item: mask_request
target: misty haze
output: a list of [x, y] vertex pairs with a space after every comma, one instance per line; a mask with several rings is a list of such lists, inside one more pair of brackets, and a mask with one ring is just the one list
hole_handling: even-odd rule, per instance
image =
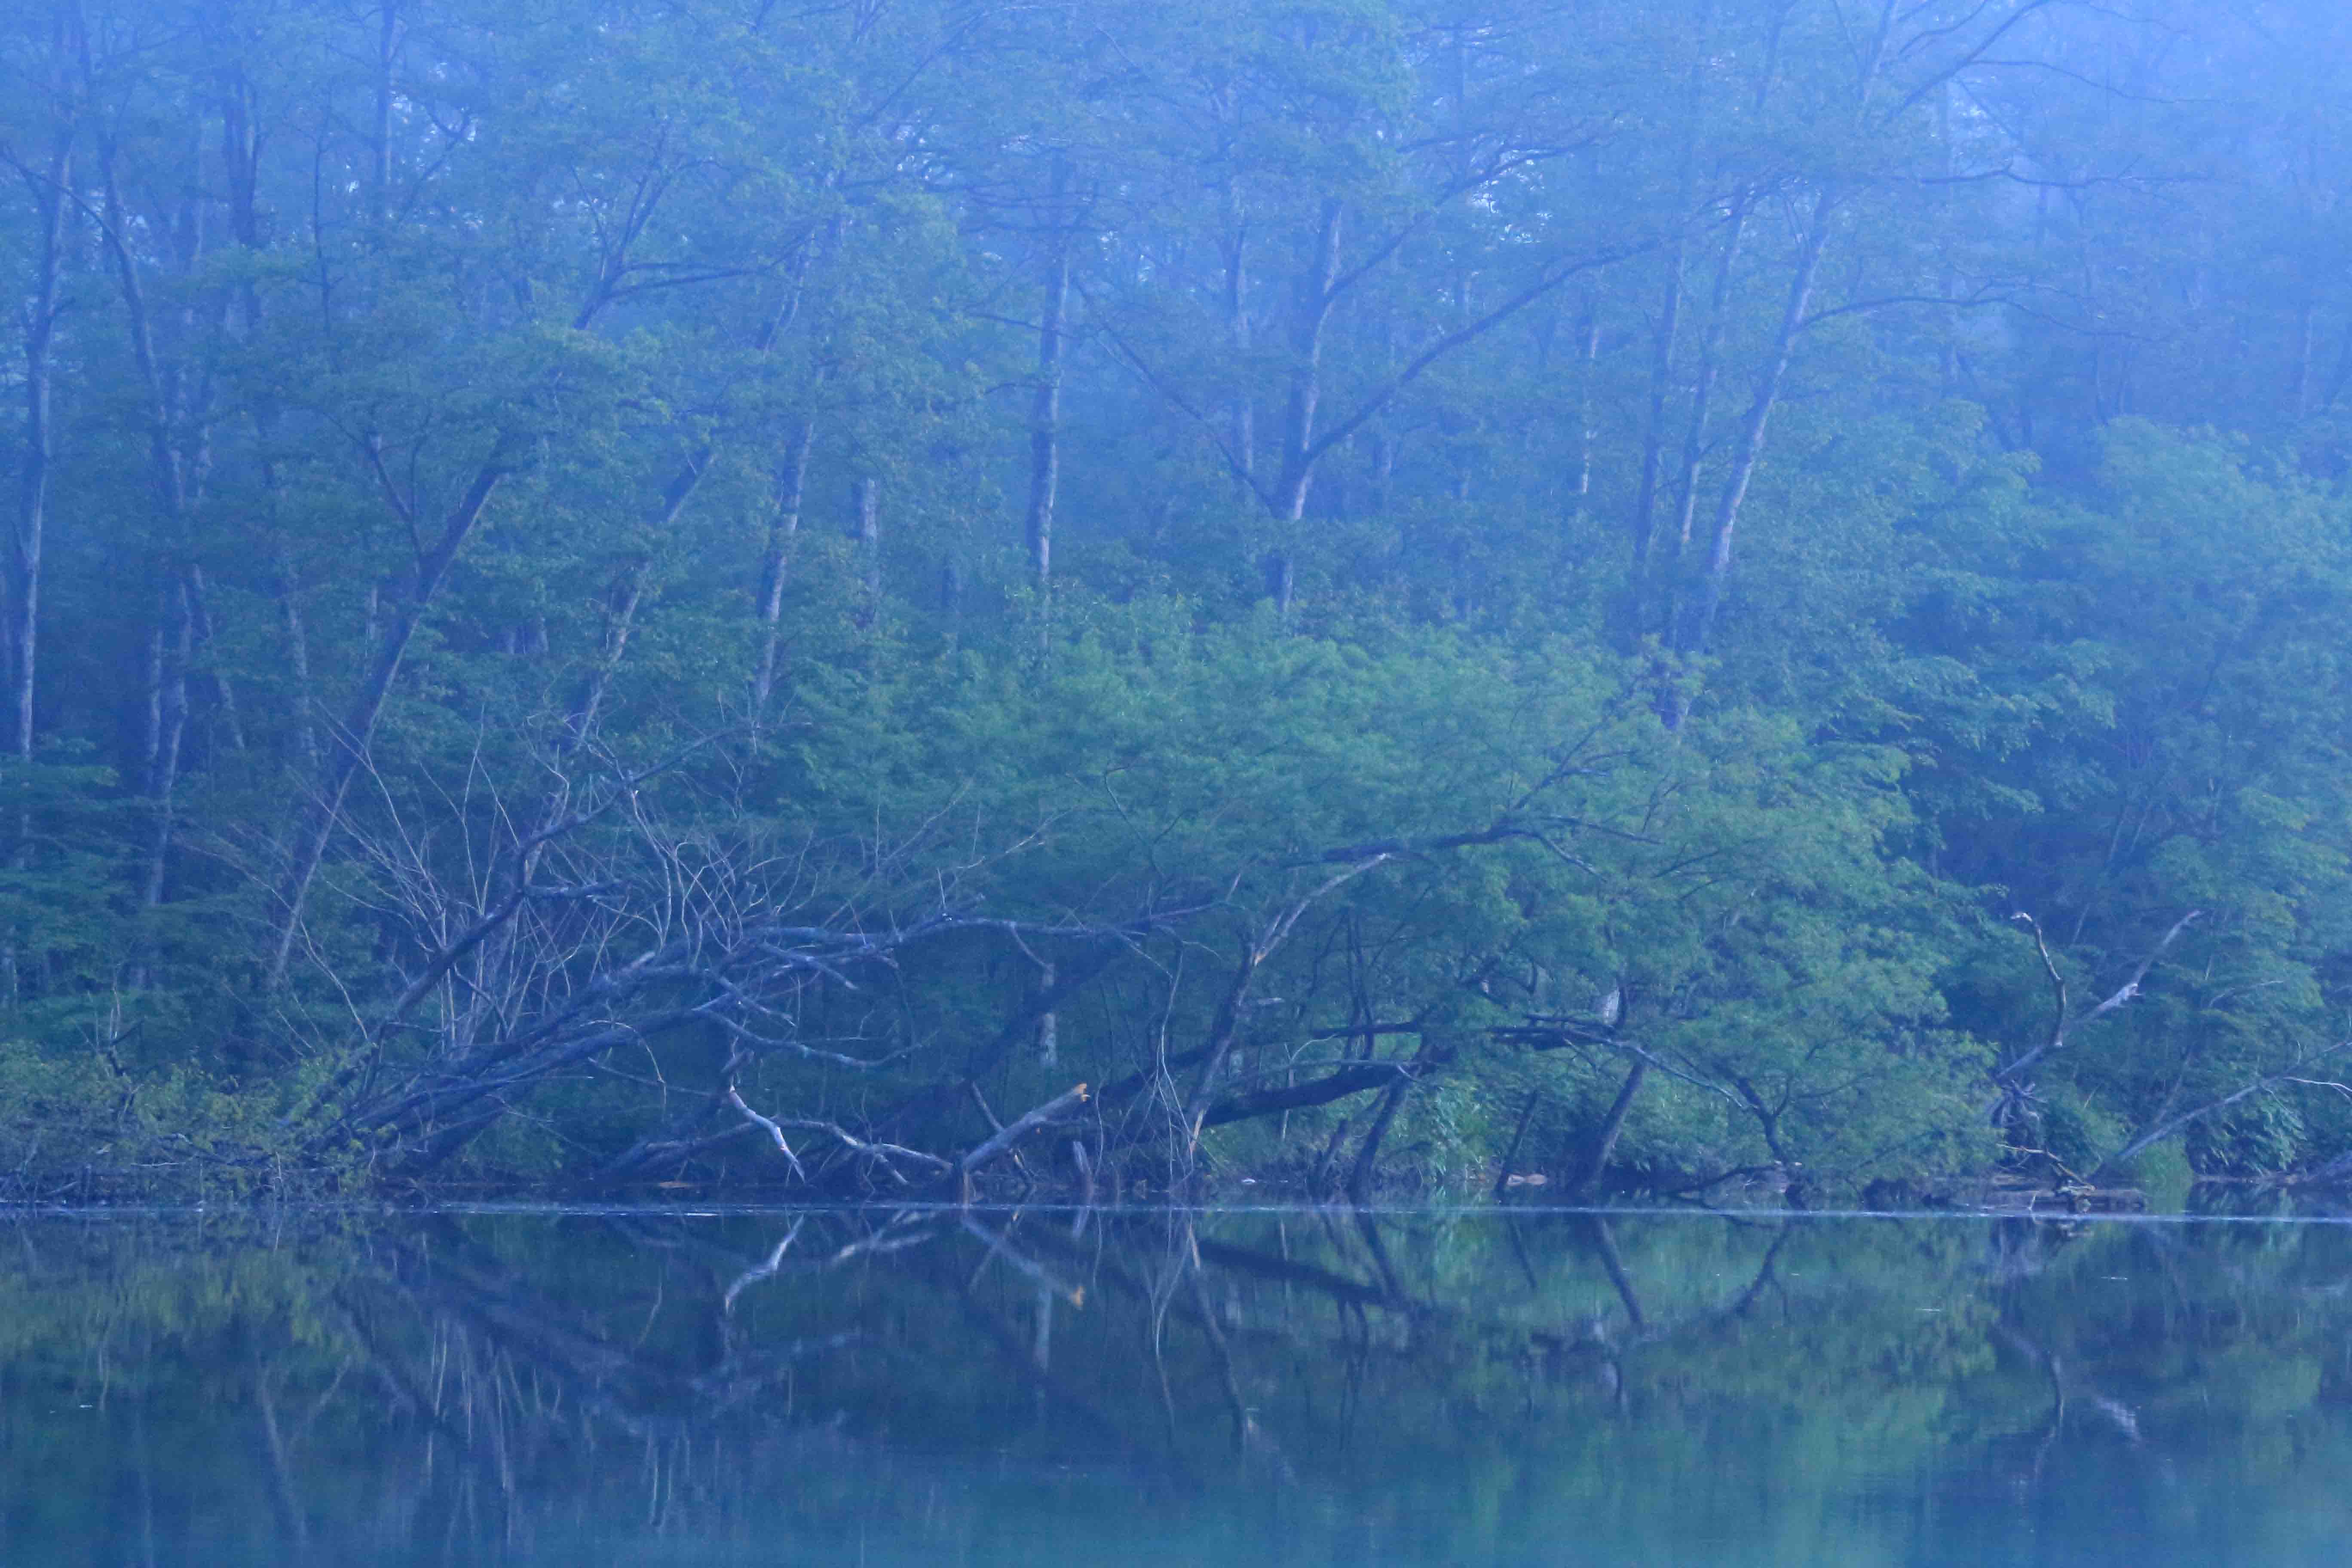
[[[1503, 1497], [1457, 1415], [1599, 1424], [1555, 1459], [1621, 1510], [1572, 1562], [2319, 1562], [2343, 1529], [2249, 1500], [2261, 1453], [2345, 1454], [2349, 1367], [2281, 1304], [2344, 1289], [2333, 1234], [2266, 1224], [2340, 1203], [2352, 1161], [2352, 6], [2306, 0], [18, 0], [0, 27], [0, 1197], [26, 1216], [24, 1288], [1, 1315], [0, 1445], [16, 1470], [86, 1441], [85, 1500], [150, 1498], [144, 1548], [0, 1490], [0, 1554], [56, 1561], [477, 1560], [510, 1549], [583, 1562], [547, 1454], [739, 1441], [726, 1466], [653, 1459], [635, 1513], [716, 1542], [753, 1451], [961, 1491], [992, 1454], [1133, 1479], [1170, 1561], [1535, 1561], [1568, 1501], [1429, 1509], [1401, 1536], [1164, 1512], [1215, 1479], [1369, 1519], [1415, 1468]], [[1742, 1332], [1827, 1335], [1845, 1313], [1871, 1321], [1784, 1393], [1814, 1479], [1692, 1536], [1611, 1431], [1675, 1468], [1777, 1429]], [[961, 1502], [944, 1514], [826, 1512], [795, 1551], [1017, 1562]], [[955, 1325], [996, 1361], [925, 1447], [921, 1340]], [[258, 1457], [234, 1525], [155, 1499], [216, 1441]], [[1955, 1532], [1950, 1510], [2042, 1507], [2065, 1473], [2078, 1502], [2043, 1535]], [[1827, 1414], [1869, 1343], [1904, 1392]], [[409, 1468], [367, 1514], [340, 1479], [362, 1452]], [[446, 1205], [554, 1204], [575, 1218], [474, 1224]], [[344, 1378], [390, 1401], [363, 1432], [331, 1415]], [[1633, 1249], [1592, 1212], [1675, 1207], [1734, 1217], [1640, 1220]], [[1704, 1383], [1738, 1407], [1711, 1440], [1688, 1396]], [[1902, 1296], [1906, 1246], [1943, 1296]], [[467, 1489], [433, 1468], [462, 1426]], [[371, 1230], [386, 1201], [445, 1215]]]

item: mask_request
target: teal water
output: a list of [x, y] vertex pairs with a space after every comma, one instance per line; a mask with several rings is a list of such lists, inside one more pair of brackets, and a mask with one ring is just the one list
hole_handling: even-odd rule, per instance
[[2352, 1548], [2352, 1228], [2333, 1223], [2141, 1222], [1531, 1213], [906, 1211], [60, 1215], [0, 1221], [0, 1561], [8, 1564], [1238, 1563], [2040, 1564], [2340, 1563]]

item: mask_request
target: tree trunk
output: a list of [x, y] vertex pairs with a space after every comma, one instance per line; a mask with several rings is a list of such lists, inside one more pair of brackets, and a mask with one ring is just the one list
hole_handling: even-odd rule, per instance
[[[457, 502], [444, 515], [437, 538], [425, 549], [416, 525], [423, 521], [400, 502], [394, 505], [419, 542], [416, 565], [404, 592], [393, 605], [369, 672], [332, 732], [336, 743], [310, 799], [301, 803], [288, 865], [277, 887], [277, 911], [265, 958], [265, 988], [274, 990], [284, 982], [299, 936], [304, 907], [346, 799], [415, 634], [489, 501], [509, 472], [503, 433]], [[697, 450], [663, 494], [658, 521], [673, 520], [706, 470], [711, 451], [707, 446]], [[763, 323], [751, 346], [764, 353], [798, 310], [798, 283], [782, 310]], [[610, 668], [591, 685], [591, 699], [575, 714], [591, 722]], [[600, 308], [601, 297], [592, 293], [574, 321], [574, 330], [584, 330]], [[397, 6], [388, 3], [383, 9], [388, 49], [396, 47]], [[377, 613], [372, 593], [369, 635], [375, 639]], [[625, 639], [626, 620], [615, 621]]]
[[[585, 744], [592, 737], [612, 682], [621, 665], [653, 565], [651, 553], [641, 553], [626, 564], [607, 596], [605, 626], [597, 661], [583, 680], [570, 714], [568, 744], [572, 749]], [[664, 491], [651, 530], [657, 536], [667, 533], [707, 471], [713, 451], [707, 444], [690, 454]]]
[[414, 636], [459, 552], [507, 472], [496, 462], [481, 467], [461, 500], [444, 519], [440, 540], [420, 561], [406, 591], [394, 605], [368, 673], [334, 731], [335, 746], [312, 798], [302, 804], [289, 865], [278, 883], [276, 917], [265, 956], [267, 986], [272, 990], [284, 982], [300, 929], [302, 910], [347, 796]]
[[1534, 1113], [1542, 1098], [1541, 1089], [1531, 1089], [1528, 1094], [1511, 1140], [1498, 1165], [1492, 1191], [1493, 1195], [1499, 1197], [1507, 1189], [1515, 1162]]
[[1286, 405], [1281, 472], [1268, 502], [1276, 517], [1293, 524], [1303, 519], [1313, 480], [1316, 458], [1315, 426], [1320, 397], [1320, 356], [1339, 265], [1343, 207], [1337, 199], [1325, 201], [1319, 217], [1313, 256], [1307, 271], [1299, 277], [1295, 286], [1290, 341], [1289, 388]]
[[1604, 1173], [1630, 1110], [1645, 1079], [1649, 1065], [1645, 1058], [1636, 1058], [1601, 1126], [1596, 1131], [1581, 1162], [1563, 1190], [1568, 1196], [1580, 1194], [1596, 1183]]
[[126, 323], [145, 401], [151, 481], [160, 515], [175, 526], [186, 510], [187, 469], [173, 442], [172, 402], [157, 352], [144, 292], [126, 234], [130, 221], [120, 195], [110, 143], [100, 139], [100, 153], [103, 202], [103, 227], [106, 247], [116, 266], [119, 288], [126, 311]]
[[1228, 349], [1233, 357], [1234, 378], [1228, 414], [1231, 461], [1245, 481], [1255, 471], [1255, 406], [1249, 384], [1249, 359], [1253, 344], [1248, 311], [1247, 227], [1235, 182], [1229, 176], [1222, 184], [1223, 221], [1223, 298]]
[[759, 606], [761, 627], [761, 651], [752, 690], [751, 721], [755, 729], [764, 722], [778, 669], [782, 595], [788, 581], [791, 550], [799, 527], [803, 501], [807, 468], [814, 435], [814, 418], [803, 417], [788, 442], [783, 458], [778, 467], [762, 566]]
[[154, 816], [142, 901], [150, 908], [162, 904], [174, 827], [174, 795], [187, 719], [186, 675], [194, 647], [194, 622], [186, 583], [182, 579], [164, 588], [158, 608], [159, 622], [151, 642], [150, 678], [154, 684], [149, 701], [150, 732], [147, 744], [145, 791]]
[[[194, 437], [197, 451], [183, 452], [176, 430], [185, 423], [176, 367], [166, 366], [157, 349], [153, 320], [129, 239], [130, 218], [121, 195], [110, 142], [100, 139], [103, 242], [115, 265], [129, 336], [145, 401], [150, 476], [158, 515], [167, 529], [166, 550], [184, 551], [184, 524], [203, 466], [201, 424]], [[147, 906], [162, 902], [174, 829], [174, 799], [188, 719], [187, 678], [203, 615], [200, 569], [190, 562], [172, 573], [158, 606], [159, 622], [151, 647], [144, 790], [154, 816], [142, 895]], [[201, 234], [192, 218], [180, 226], [181, 264], [192, 272], [201, 252]], [[234, 700], [223, 681], [224, 706], [234, 725]]]
[[1576, 500], [1576, 510], [1581, 515], [1591, 495], [1595, 444], [1599, 436], [1594, 420], [1595, 399], [1593, 383], [1600, 355], [1601, 330], [1597, 299], [1588, 296], [1580, 324], [1577, 457], [1571, 489]]
[[1717, 504], [1713, 536], [1700, 601], [1679, 644], [1685, 653], [1706, 653], [1717, 618], [1732, 558], [1734, 535], [1744, 501], [1765, 446], [1767, 427], [1780, 395], [1797, 340], [1806, 326], [1806, 315], [1832, 221], [1832, 197], [1826, 188], [1814, 199], [1781, 320], [1769, 356], [1759, 377], [1730, 471]]
[[1184, 1142], [1181, 1152], [1188, 1167], [1195, 1155], [1210, 1109], [1210, 1098], [1238, 1036], [1242, 1011], [1265, 953], [1255, 943], [1247, 950], [1216, 1013], [1204, 1051], [1202, 1069], [1181, 1119]]
[[[1055, 1067], [1058, 1059], [1058, 1017], [1055, 1012], [1047, 1009], [1039, 1016], [1036, 1026], [1036, 1051], [1039, 1066]], [[1050, 960], [1040, 964], [1037, 984], [1040, 995], [1051, 994], [1056, 983], [1056, 965]]]
[[1709, 317], [1702, 346], [1680, 460], [1675, 531], [1676, 555], [1688, 551], [1698, 497], [1698, 476], [1705, 459], [1712, 409], [1712, 395], [1719, 378], [1721, 353], [1733, 277], [1751, 206], [1748, 194], [1743, 191], [1736, 200], [1710, 296]]
[[1045, 272], [1038, 351], [1038, 376], [1033, 402], [1031, 483], [1024, 533], [1033, 582], [1042, 592], [1050, 583], [1052, 534], [1059, 468], [1060, 405], [1063, 375], [1064, 328], [1070, 282], [1069, 236], [1063, 212], [1069, 177], [1066, 160], [1055, 157], [1052, 191], [1054, 229]]
[[1350, 1202], [1360, 1205], [1369, 1198], [1375, 1175], [1379, 1150], [1414, 1079], [1402, 1074], [1384, 1092], [1370, 1127], [1367, 1131], [1348, 1179], [1347, 1191]]
[[650, 557], [642, 554], [626, 563], [605, 595], [604, 625], [596, 660], [583, 678], [567, 721], [564, 750], [576, 751], [590, 742], [601, 718], [603, 706], [624, 658], [652, 564]]
[[[202, 566], [191, 563], [184, 576], [195, 649], [210, 649], [215, 637], [209, 607], [206, 577]], [[247, 748], [233, 683], [226, 673], [215, 668], [210, 671], [210, 679], [221, 728], [231, 750], [241, 753]]]
[[373, 223], [379, 232], [389, 220], [392, 172], [392, 128], [395, 98], [394, 73], [404, 34], [400, 0], [381, 0], [378, 9], [378, 38], [373, 77], [374, 100], [370, 139], [370, 207]]
[[[1321, 209], [1312, 261], [1295, 284], [1291, 324], [1289, 387], [1286, 405], [1280, 471], [1274, 488], [1263, 495], [1270, 512], [1293, 531], [1305, 516], [1316, 468], [1315, 422], [1320, 397], [1319, 359], [1339, 268], [1343, 207], [1337, 199], [1328, 199]], [[1260, 562], [1268, 594], [1282, 615], [1288, 615], [1295, 597], [1295, 543], [1286, 536]]]
[[[292, 681], [292, 763], [299, 777], [317, 777], [320, 756], [316, 726], [316, 693], [311, 673], [307, 629], [300, 602], [301, 590], [290, 555], [281, 545], [277, 575], [277, 588], [288, 663]], [[274, 473], [268, 481], [275, 492]]]
[[1664, 427], [1678, 334], [1686, 262], [1686, 244], [1678, 241], [1668, 255], [1664, 295], [1653, 335], [1653, 354], [1641, 465], [1632, 529], [1633, 568], [1637, 579], [1646, 572], [1652, 550], [1656, 500], [1664, 446]]
[[[278, 417], [272, 403], [257, 401], [252, 414], [269, 532], [275, 542], [274, 582], [292, 689], [292, 764], [299, 777], [315, 777], [320, 758], [316, 731], [317, 712], [307, 629], [300, 604], [301, 586], [292, 552], [284, 540], [278, 509], [282, 481], [274, 450]], [[262, 248], [257, 199], [260, 140], [252, 120], [253, 90], [241, 72], [232, 68], [221, 71], [216, 103], [221, 118], [220, 156], [227, 190], [226, 213], [230, 239], [251, 258]], [[235, 288], [236, 312], [230, 323], [233, 334], [251, 342], [262, 325], [263, 310], [259, 289], [249, 273]], [[226, 702], [230, 690], [225, 679], [221, 690]]]
[[17, 519], [11, 543], [7, 642], [10, 667], [14, 752], [20, 762], [30, 762], [35, 743], [35, 701], [44, 536], [53, 448], [51, 350], [58, 314], [74, 134], [70, 124], [58, 129], [39, 180], [29, 182], [38, 226], [33, 286], [24, 314], [25, 437], [20, 468]]
[[880, 526], [878, 506], [878, 479], [870, 474], [858, 479], [855, 489], [856, 538], [862, 565], [863, 582], [867, 602], [864, 616], [868, 625], [877, 612], [883, 587]]

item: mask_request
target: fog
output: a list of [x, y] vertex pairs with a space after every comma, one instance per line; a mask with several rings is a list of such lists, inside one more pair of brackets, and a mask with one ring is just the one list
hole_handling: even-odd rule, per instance
[[2178, 1193], [2193, 1178], [2327, 1178], [2352, 1159], [2352, 1097], [2335, 1082], [2352, 963], [2352, 793], [2345, 783], [2352, 19], [2339, 4], [2037, 0], [1082, 0], [1081, 4], [217, 0], [111, 6], [34, 0], [0, 21], [0, 266], [8, 297], [5, 763], [0, 785], [0, 1158], [25, 1194], [358, 1190], [408, 1184], [943, 1192], [994, 1183], [1187, 1190], [1242, 1175], [1361, 1194], [1542, 1173], [1570, 1192], [1949, 1193], [1967, 1184]]

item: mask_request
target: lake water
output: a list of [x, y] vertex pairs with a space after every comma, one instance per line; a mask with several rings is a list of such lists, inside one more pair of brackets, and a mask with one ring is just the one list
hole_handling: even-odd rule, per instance
[[2352, 1551], [2352, 1229], [2335, 1223], [2136, 1222], [1501, 1212], [895, 1210], [823, 1211], [55, 1215], [0, 1223], [0, 1561], [11, 1564], [267, 1563], [1423, 1564], [2339, 1564]]

